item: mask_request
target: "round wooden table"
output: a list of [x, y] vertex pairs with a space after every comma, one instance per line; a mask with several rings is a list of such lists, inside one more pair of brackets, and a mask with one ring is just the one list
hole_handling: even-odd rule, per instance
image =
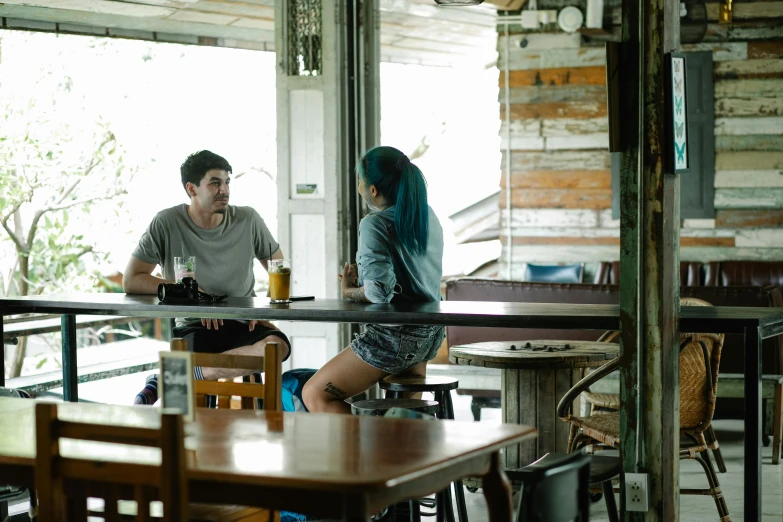
[[516, 469], [527, 465], [549, 452], [556, 451], [565, 453], [567, 448], [569, 425], [559, 419], [556, 414], [557, 404], [569, 389], [585, 375], [584, 369], [600, 366], [619, 355], [619, 344], [581, 341], [564, 341], [543, 340], [535, 341], [473, 343], [450, 348], [449, 358], [451, 363], [502, 369], [501, 394], [503, 423], [535, 425], [539, 431], [538, 437], [517, 446], [509, 446], [504, 451], [504, 461], [506, 469]]

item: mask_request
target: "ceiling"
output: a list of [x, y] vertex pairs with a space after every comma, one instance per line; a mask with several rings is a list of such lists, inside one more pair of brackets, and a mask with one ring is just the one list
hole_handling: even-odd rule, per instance
[[[0, 4], [0, 27], [8, 29], [23, 29], [78, 34], [84, 34], [273, 51], [274, 47], [274, 0], [2, 0]], [[432, 0], [379, 0], [381, 13], [381, 61], [442, 66], [485, 66], [495, 63], [496, 15], [492, 6], [479, 6], [468, 8], [438, 8]]]

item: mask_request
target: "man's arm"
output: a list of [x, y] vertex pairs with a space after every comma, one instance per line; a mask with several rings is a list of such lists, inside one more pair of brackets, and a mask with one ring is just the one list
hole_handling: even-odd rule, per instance
[[259, 259], [260, 262], [264, 269], [268, 271], [268, 260], [271, 259], [275, 260], [280, 259], [285, 259], [284, 255], [281, 248], [278, 248], [270, 258], [263, 259]]
[[157, 264], [154, 264], [145, 262], [133, 256], [131, 256], [123, 276], [123, 289], [126, 294], [156, 294], [159, 283], [171, 283], [175, 282], [159, 278], [151, 275]]

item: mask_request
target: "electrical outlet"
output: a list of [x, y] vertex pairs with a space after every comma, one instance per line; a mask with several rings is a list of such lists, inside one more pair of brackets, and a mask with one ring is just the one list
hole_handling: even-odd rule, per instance
[[648, 475], [640, 473], [625, 473], [625, 480], [626, 504], [626, 511], [644, 512], [648, 512], [649, 500]]

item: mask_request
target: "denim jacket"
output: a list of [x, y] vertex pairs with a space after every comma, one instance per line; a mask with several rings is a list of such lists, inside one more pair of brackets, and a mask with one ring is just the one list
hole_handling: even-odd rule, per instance
[[440, 301], [440, 282], [442, 277], [443, 233], [439, 221], [433, 211], [429, 207], [429, 237], [426, 252], [421, 255], [413, 255], [398, 240], [394, 227], [395, 207], [392, 206], [381, 211], [374, 212], [362, 219], [359, 228], [359, 241], [357, 259], [359, 278], [359, 285], [364, 287], [365, 296], [373, 303], [384, 303], [404, 301], [419, 302]]

